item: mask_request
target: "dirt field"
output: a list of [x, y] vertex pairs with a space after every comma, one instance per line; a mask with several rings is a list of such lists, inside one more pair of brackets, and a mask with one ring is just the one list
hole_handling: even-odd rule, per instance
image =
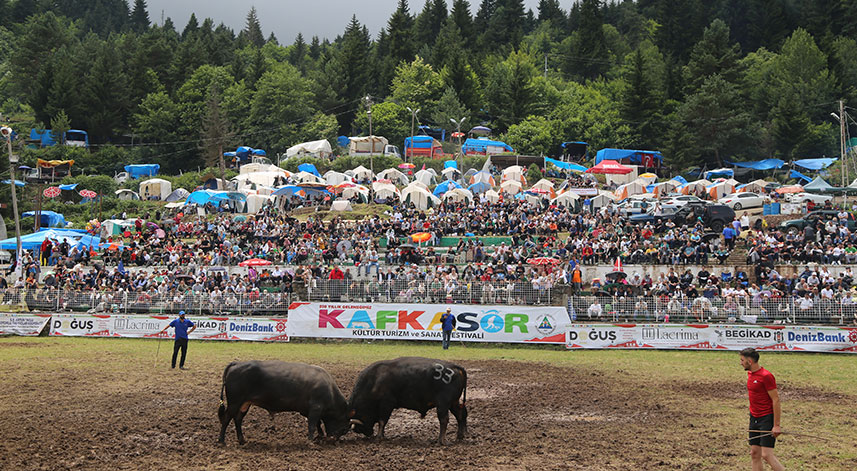
[[[465, 351], [459, 348], [456, 361], [468, 370], [469, 437], [455, 444], [455, 419], [450, 417], [449, 444], [444, 449], [435, 444], [439, 424], [433, 412], [421, 420], [415, 411], [396, 411], [387, 428], [388, 441], [380, 442], [349, 434], [337, 444], [309, 445], [305, 438], [306, 421], [294, 412], [276, 415], [274, 432], [267, 411], [252, 407], [243, 424], [248, 443], [239, 447], [232, 424], [228, 429], [226, 447], [216, 445], [219, 423], [216, 416], [222, 372], [228, 357], [245, 358], [258, 347], [257, 357], [300, 360], [300, 346], [263, 345], [234, 347], [223, 354], [207, 354], [213, 347], [192, 343], [188, 371], [170, 371], [167, 366], [170, 343], [163, 342], [158, 365], [154, 365], [155, 341], [87, 340], [87, 355], [74, 348], [74, 339], [0, 340], [0, 375], [3, 379], [0, 406], [0, 469], [383, 469], [387, 470], [440, 469], [531, 469], [642, 470], [691, 469], [698, 470], [749, 469], [748, 449], [738, 432], [746, 422], [746, 393], [741, 382], [662, 380], [639, 381], [633, 372], [611, 365], [554, 366], [548, 363], [505, 360], [467, 360]], [[784, 403], [807, 403], [805, 414], [815, 414], [815, 405], [828, 411], [824, 420], [835, 420], [852, 429], [854, 397], [813, 388], [782, 388]], [[823, 453], [812, 447], [797, 449], [786, 442], [777, 446], [802, 469], [854, 469], [853, 454], [846, 456], [849, 445]], [[361, 368], [371, 362], [352, 357], [327, 360], [306, 359], [329, 370], [347, 397]]]

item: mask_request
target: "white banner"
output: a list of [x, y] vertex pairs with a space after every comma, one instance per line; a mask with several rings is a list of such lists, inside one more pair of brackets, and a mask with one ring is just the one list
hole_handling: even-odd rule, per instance
[[292, 337], [416, 340], [440, 340], [442, 336], [440, 318], [448, 306], [457, 320], [456, 330], [452, 333], [452, 340], [461, 341], [519, 343], [523, 342], [563, 344], [569, 323], [565, 307], [543, 306], [537, 307], [427, 304], [331, 303], [293, 303], [289, 309], [289, 329]]
[[[59, 314], [52, 317], [50, 335], [55, 336], [125, 337], [136, 338], [173, 338], [173, 330], [159, 334], [176, 316], [163, 316], [96, 315], [78, 314]], [[289, 338], [287, 330], [287, 319], [281, 318], [187, 316], [197, 327], [188, 337], [192, 339], [213, 340], [239, 340], [287, 342]]]
[[23, 336], [38, 336], [52, 317], [49, 315], [28, 315], [6, 314], [0, 314], [0, 335], [4, 335], [9, 334]]
[[574, 325], [567, 331], [566, 346], [570, 349], [600, 349], [604, 348], [651, 349], [729, 350], [738, 351], [748, 347], [764, 350], [829, 352], [857, 353], [857, 328], [835, 327], [735, 325], [628, 324], [599, 324], [595, 325]]

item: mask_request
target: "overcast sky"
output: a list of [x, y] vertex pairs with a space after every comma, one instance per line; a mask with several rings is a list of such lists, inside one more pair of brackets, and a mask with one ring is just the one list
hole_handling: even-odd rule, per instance
[[[331, 40], [343, 32], [352, 15], [356, 14], [361, 24], [366, 25], [374, 39], [397, 6], [398, 0], [255, 0], [247, 1], [225, 0], [147, 0], [149, 16], [152, 22], [160, 25], [162, 12], [165, 18], [170, 17], [180, 33], [183, 29], [191, 14], [195, 13], [200, 23], [207, 17], [212, 18], [216, 25], [222, 22], [237, 32], [243, 29], [247, 13], [252, 5], [256, 7], [263, 31], [266, 37], [273, 31], [281, 44], [291, 44], [299, 31], [308, 43], [313, 35]], [[423, 9], [424, 0], [408, 0], [412, 15], [418, 13]], [[538, 0], [524, 0], [525, 8], [530, 8], [537, 14]], [[559, 0], [564, 10], [569, 10], [574, 0]], [[481, 0], [470, 0], [473, 15]], [[448, 6], [452, 6], [452, 0], [445, 0]]]

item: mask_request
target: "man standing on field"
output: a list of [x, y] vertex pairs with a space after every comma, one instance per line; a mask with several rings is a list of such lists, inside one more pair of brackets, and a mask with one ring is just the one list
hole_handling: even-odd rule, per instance
[[746, 348], [740, 352], [740, 362], [743, 368], [748, 372], [747, 387], [748, 391], [750, 416], [749, 425], [749, 443], [751, 447], [752, 471], [763, 471], [763, 461], [768, 463], [774, 471], [785, 471], [784, 466], [778, 461], [773, 451], [776, 439], [781, 433], [780, 423], [781, 409], [775, 378], [772, 374], [758, 364], [759, 354], [754, 348]]

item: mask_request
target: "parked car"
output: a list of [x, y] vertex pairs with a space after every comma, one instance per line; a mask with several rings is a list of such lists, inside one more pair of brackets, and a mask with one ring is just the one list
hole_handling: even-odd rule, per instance
[[725, 205], [737, 210], [759, 207], [764, 206], [767, 197], [756, 193], [748, 192], [741, 192], [727, 195], [719, 199], [717, 203]]
[[655, 211], [650, 211], [644, 214], [634, 215], [630, 217], [630, 222], [644, 224], [650, 222], [656, 223], [663, 221], [671, 220], [678, 225], [692, 225], [696, 223], [697, 218], [701, 218], [704, 225], [714, 231], [719, 233], [726, 225], [731, 223], [735, 217], [735, 213], [733, 209], [725, 205], [713, 204], [711, 205], [687, 204], [674, 212], [655, 215]]
[[694, 203], [700, 205], [705, 205], [707, 202], [693, 195], [683, 195], [679, 196], [668, 196], [660, 201], [661, 207], [666, 210], [676, 210], [690, 203]]
[[811, 201], [816, 204], [822, 204], [833, 199], [833, 196], [829, 195], [824, 195], [802, 192], [800, 193], [795, 193], [786, 195], [786, 201], [792, 203], [799, 204], [803, 204], [807, 202], [807, 201]]
[[617, 204], [616, 209], [617, 213], [622, 216], [627, 216], [644, 213], [655, 206], [653, 201], [642, 199], [633, 199], [629, 198]]
[[[785, 221], [780, 224], [780, 229], [794, 232], [802, 230], [808, 225], [814, 225], [819, 221], [825, 222], [831, 220], [838, 221], [838, 217], [839, 211], [835, 210], [817, 210], [806, 214], [803, 218]], [[848, 218], [846, 224], [849, 230], [854, 231], [857, 227], [853, 214], [848, 213]]]

